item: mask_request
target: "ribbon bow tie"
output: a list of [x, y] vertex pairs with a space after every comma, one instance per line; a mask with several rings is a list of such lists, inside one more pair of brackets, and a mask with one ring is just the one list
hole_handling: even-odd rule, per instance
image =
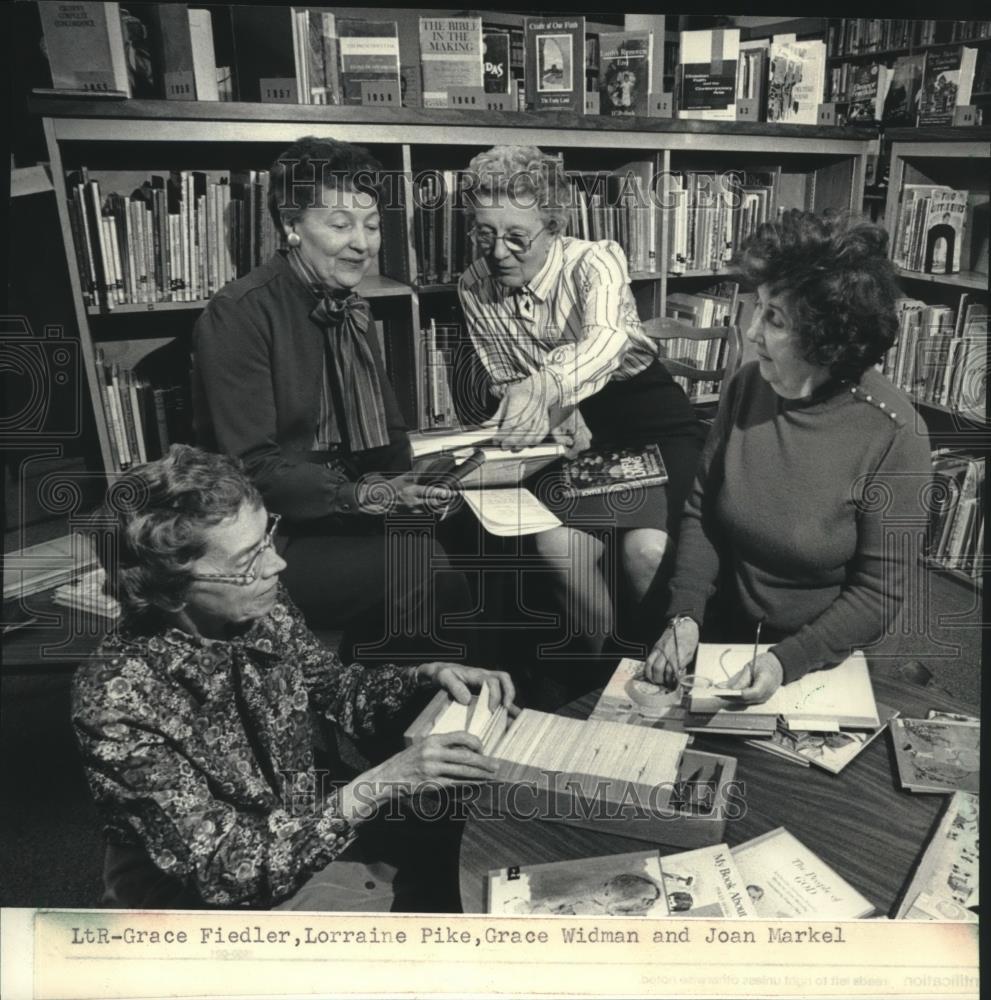
[[324, 327], [342, 327], [349, 319], [360, 331], [367, 330], [369, 319], [368, 303], [357, 294], [350, 294], [345, 299], [325, 294], [322, 289], [315, 288], [314, 292], [318, 295], [318, 302], [309, 315], [315, 322]]

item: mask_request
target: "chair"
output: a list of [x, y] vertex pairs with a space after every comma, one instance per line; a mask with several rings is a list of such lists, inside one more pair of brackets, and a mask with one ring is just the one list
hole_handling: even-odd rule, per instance
[[[743, 346], [740, 328], [734, 325], [697, 328], [675, 319], [660, 317], [642, 322], [645, 333], [658, 342], [658, 352], [660, 359], [672, 376], [685, 378], [692, 382], [721, 382], [731, 377], [741, 364]], [[690, 399], [702, 416], [714, 416], [720, 393], [693, 394], [689, 392]], [[701, 343], [724, 341], [718, 347], [713, 343], [707, 348], [702, 348]], [[716, 365], [702, 368], [699, 362], [711, 365], [714, 358]]]

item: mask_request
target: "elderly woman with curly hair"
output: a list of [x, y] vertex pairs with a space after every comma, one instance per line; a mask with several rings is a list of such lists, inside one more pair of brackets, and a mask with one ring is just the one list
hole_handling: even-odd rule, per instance
[[[459, 294], [470, 337], [489, 377], [491, 393], [500, 400], [496, 414], [496, 441], [514, 449], [538, 443], [551, 433], [575, 424], [593, 448], [659, 446], [669, 477], [667, 484], [646, 490], [634, 510], [622, 509], [597, 495], [555, 509], [564, 525], [536, 536], [537, 552], [551, 562], [560, 605], [572, 608], [593, 653], [598, 651], [614, 626], [603, 566], [604, 543], [587, 529], [597, 523], [618, 528], [619, 564], [635, 603], [641, 602], [652, 584], [691, 483], [705, 436], [685, 394], [658, 360], [657, 343], [646, 336], [636, 310], [624, 250], [613, 241], [590, 242], [565, 235], [571, 192], [559, 162], [535, 147], [497, 146], [473, 158], [466, 172], [468, 209], [473, 215], [472, 239], [480, 255], [460, 279]], [[552, 502], [549, 490], [541, 498]]]
[[[694, 657], [699, 638], [753, 642], [757, 622], [763, 622], [762, 639], [774, 643], [732, 681], [745, 702], [762, 703], [781, 685], [814, 670], [833, 666], [878, 640], [903, 599], [906, 578], [919, 556], [910, 546], [887, 536], [900, 520], [924, 518], [920, 496], [931, 470], [929, 442], [907, 397], [875, 369], [896, 338], [895, 281], [886, 252], [888, 235], [878, 226], [793, 211], [763, 226], [743, 247], [738, 261], [744, 277], [757, 288], [757, 310], [746, 336], [757, 354], [727, 385], [681, 525], [669, 610], [675, 614], [647, 659], [647, 677], [670, 684]], [[719, 589], [722, 606], [708, 600]]]
[[438, 661], [409, 667], [348, 665], [312, 635], [278, 579], [287, 566], [272, 545], [278, 517], [267, 512], [260, 493], [234, 459], [176, 444], [167, 456], [133, 469], [116, 487], [117, 565], [107, 568], [124, 610], [123, 624], [74, 676], [72, 718], [91, 788], [104, 821], [108, 842], [105, 875], [108, 904], [131, 907], [248, 907], [335, 910], [408, 908], [419, 910], [455, 898], [456, 844], [446, 843], [439, 823], [426, 831], [409, 822], [378, 825], [372, 820], [381, 806], [415, 796], [424, 786], [436, 789], [489, 778], [495, 770], [475, 737], [463, 732], [427, 737], [358, 775], [329, 775], [315, 768], [316, 722], [319, 718], [353, 736], [400, 732], [421, 691], [442, 687], [457, 701], [468, 702], [470, 687], [512, 708], [513, 686], [507, 675]]

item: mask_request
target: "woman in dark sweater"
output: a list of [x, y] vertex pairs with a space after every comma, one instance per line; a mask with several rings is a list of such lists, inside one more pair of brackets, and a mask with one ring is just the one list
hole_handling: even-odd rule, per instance
[[370, 330], [369, 306], [355, 290], [378, 254], [381, 241], [378, 191], [374, 185], [382, 167], [365, 149], [333, 140], [305, 137], [281, 153], [270, 171], [269, 212], [286, 245], [270, 259], [214, 295], [194, 329], [194, 410], [199, 443], [241, 458], [270, 511], [282, 515], [281, 554], [288, 564], [283, 581], [313, 628], [344, 628], [349, 638], [368, 640], [360, 652], [365, 660], [402, 658], [403, 649], [374, 647], [390, 637], [407, 636], [417, 657], [428, 651], [458, 658], [457, 646], [438, 640], [438, 615], [470, 608], [464, 575], [452, 571], [434, 537], [434, 523], [426, 516], [421, 530], [407, 531], [401, 544], [387, 545], [386, 514], [419, 513], [451, 499], [447, 490], [419, 484], [411, 473], [407, 430]]
[[[886, 252], [887, 234], [877, 226], [789, 211], [779, 222], [765, 224], [742, 249], [740, 264], [744, 276], [757, 287], [758, 308], [747, 336], [758, 358], [741, 369], [726, 388], [681, 525], [669, 610], [674, 615], [647, 660], [647, 677], [671, 684], [694, 656], [705, 616], [704, 639], [753, 642], [757, 622], [763, 622], [762, 640], [776, 643], [734, 679], [745, 702], [762, 703], [781, 685], [814, 670], [835, 665], [878, 640], [901, 603], [908, 574], [918, 563], [918, 539], [927, 519], [921, 500], [932, 472], [927, 431], [906, 396], [874, 368], [894, 342], [898, 326], [893, 306], [897, 288]], [[722, 598], [717, 621], [707, 604], [718, 588]]]

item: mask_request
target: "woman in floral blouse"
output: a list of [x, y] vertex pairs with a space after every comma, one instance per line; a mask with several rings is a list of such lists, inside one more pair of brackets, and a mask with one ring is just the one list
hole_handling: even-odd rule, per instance
[[119, 504], [119, 568], [112, 574], [125, 612], [122, 626], [73, 680], [73, 721], [91, 786], [104, 820], [109, 845], [106, 874], [108, 901], [120, 906], [204, 905], [330, 909], [389, 909], [396, 899], [396, 869], [382, 863], [355, 841], [359, 829], [387, 800], [408, 797], [425, 784], [442, 787], [490, 779], [494, 769], [475, 737], [462, 732], [429, 737], [323, 796], [314, 763], [311, 707], [352, 736], [385, 731], [418, 689], [440, 686], [464, 703], [473, 687], [510, 706], [515, 695], [508, 675], [454, 664], [429, 663], [410, 668], [346, 666], [312, 635], [277, 580], [285, 564], [272, 545], [275, 523], [236, 460], [176, 445], [165, 458], [134, 469], [123, 483], [129, 502]]

